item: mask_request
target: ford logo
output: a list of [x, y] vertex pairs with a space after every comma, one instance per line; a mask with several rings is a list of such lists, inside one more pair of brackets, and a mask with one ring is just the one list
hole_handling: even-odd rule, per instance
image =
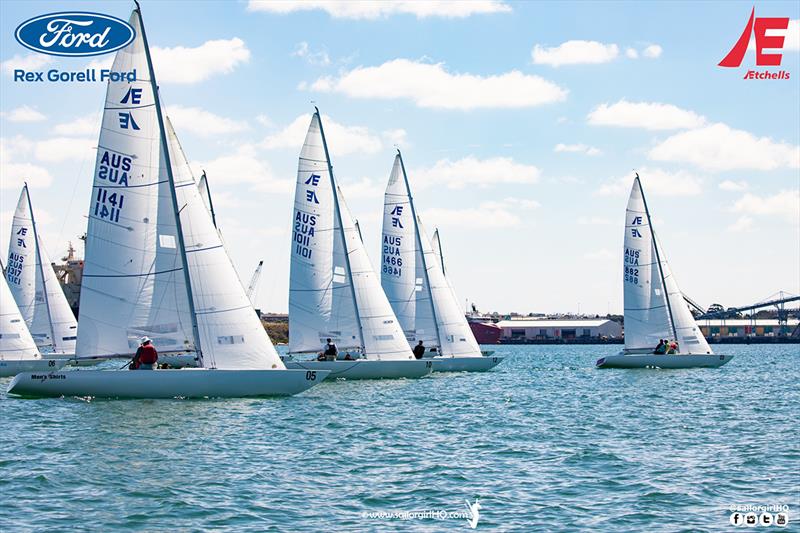
[[58, 12], [34, 17], [20, 24], [16, 29], [15, 36], [19, 43], [30, 50], [46, 54], [61, 56], [90, 56], [110, 53], [126, 46], [133, 41], [135, 34], [134, 28], [121, 19], [104, 14], [87, 12]]

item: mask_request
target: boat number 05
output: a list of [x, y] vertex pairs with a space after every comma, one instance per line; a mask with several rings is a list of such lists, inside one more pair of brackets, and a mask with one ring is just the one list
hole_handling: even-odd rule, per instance
[[306, 380], [313, 381], [317, 380], [316, 379], [316, 371], [307, 371], [306, 374]]

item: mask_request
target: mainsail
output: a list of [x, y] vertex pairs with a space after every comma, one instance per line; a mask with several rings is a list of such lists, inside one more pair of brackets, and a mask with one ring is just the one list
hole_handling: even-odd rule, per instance
[[23, 318], [4, 277], [0, 284], [0, 359], [41, 359], [40, 354], [33, 339], [30, 334]]
[[149, 336], [160, 351], [196, 351], [182, 255], [180, 251], [170, 182], [161, 134], [139, 11], [133, 11], [129, 22], [136, 30], [136, 37], [131, 44], [117, 52], [112, 69], [118, 72], [137, 71], [137, 81], [109, 81], [99, 140], [86, 239], [86, 250], [81, 292], [77, 353], [82, 356], [127, 355], [136, 351], [141, 337]]
[[11, 292], [33, 338], [39, 348], [48, 352], [67, 353], [74, 353], [75, 349], [77, 323], [56, 276], [48, 256], [42, 244], [39, 231], [37, 227], [27, 185], [25, 185], [21, 192], [13, 220], [9, 246], [8, 265], [6, 277]]
[[708, 354], [712, 352], [689, 310], [671, 272], [663, 252], [655, 235], [640, 180], [637, 174], [630, 194], [626, 214], [623, 261], [624, 265], [624, 301], [625, 351], [653, 350], [661, 339], [675, 340], [679, 342], [680, 353]]
[[421, 341], [428, 346], [436, 346], [442, 356], [481, 356], [480, 348], [458, 303], [453, 290], [445, 276], [442, 261], [428, 238], [416, 209], [403, 163], [402, 156], [398, 151], [385, 193], [382, 252], [382, 284], [409, 340], [415, 343]]
[[408, 359], [412, 357], [408, 344], [373, 270], [353, 218], [346, 205], [333, 175], [319, 112], [312, 117], [299, 160], [293, 219], [289, 304], [291, 352], [315, 352], [321, 350], [326, 338], [330, 338], [342, 349], [360, 350], [370, 359]]

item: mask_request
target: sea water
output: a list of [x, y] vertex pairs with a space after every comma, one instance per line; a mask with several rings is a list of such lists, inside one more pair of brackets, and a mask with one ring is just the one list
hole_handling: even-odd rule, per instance
[[714, 346], [716, 352], [734, 354], [734, 361], [719, 369], [669, 370], [594, 370], [595, 359], [618, 351], [618, 346], [492, 346], [508, 360], [489, 373], [436, 374], [420, 380], [326, 382], [294, 398], [225, 400], [104, 400], [66, 399], [22, 400], [0, 394], [0, 531], [119, 530], [146, 531], [420, 531], [469, 529], [467, 504], [480, 503], [478, 529], [508, 531], [709, 531], [730, 529], [731, 506], [788, 505], [791, 531], [800, 523], [800, 433], [798, 429], [800, 361], [797, 345]]

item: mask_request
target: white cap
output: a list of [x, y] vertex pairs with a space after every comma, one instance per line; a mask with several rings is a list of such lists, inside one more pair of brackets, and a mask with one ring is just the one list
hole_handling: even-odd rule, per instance
[[142, 345], [148, 342], [151, 342], [151, 340], [149, 337], [145, 336], [146, 337], [142, 337], [140, 341], [140, 345], [141, 343]]

